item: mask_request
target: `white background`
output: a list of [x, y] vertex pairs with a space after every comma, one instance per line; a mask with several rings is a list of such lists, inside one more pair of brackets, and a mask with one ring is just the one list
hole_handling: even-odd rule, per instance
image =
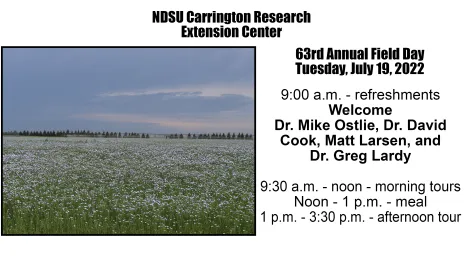
[[[0, 45], [118, 45], [152, 46], [161, 45], [252, 45], [257, 47], [257, 237], [0, 237], [0, 257], [3, 263], [123, 263], [134, 262], [175, 263], [182, 262], [205, 263], [292, 263], [463, 263], [463, 224], [427, 223], [353, 223], [344, 225], [300, 222], [273, 226], [261, 222], [260, 212], [302, 215], [310, 209], [293, 207], [293, 193], [262, 193], [259, 189], [261, 180], [285, 180], [289, 183], [311, 182], [319, 186], [337, 182], [358, 182], [368, 185], [378, 182], [462, 182], [463, 143], [463, 47], [464, 7], [461, 1], [418, 2], [392, 1], [327, 1], [323, 4], [312, 1], [292, 2], [210, 1], [177, 1], [173, 3], [156, 1], [2, 1], [0, 8]], [[379, 104], [393, 107], [392, 119], [403, 121], [412, 118], [419, 120], [447, 119], [447, 131], [442, 132], [442, 147], [413, 148], [406, 150], [413, 153], [408, 165], [395, 162], [358, 164], [353, 162], [309, 162], [309, 147], [284, 147], [278, 142], [282, 132], [274, 131], [274, 119], [279, 118], [289, 121], [312, 118], [335, 120], [329, 116], [327, 103], [311, 101], [282, 101], [280, 94], [282, 88], [305, 88], [311, 91], [337, 91], [343, 94], [372, 88], [376, 90], [440, 91], [440, 101], [409, 101], [357, 102], [363, 105]], [[310, 76], [296, 75], [295, 52], [296, 47], [355, 49], [368, 47], [425, 49], [425, 76]], [[151, 24], [153, 10], [177, 10], [203, 12], [252, 12], [256, 10], [267, 12], [296, 12], [306, 10], [312, 14], [312, 24], [284, 25], [281, 39], [181, 39], [179, 24]], [[424, 209], [411, 208], [409, 212], [435, 213], [440, 212], [463, 213], [464, 193], [429, 194], [429, 206]], [[382, 200], [410, 195], [397, 193], [381, 195], [370, 192], [349, 195], [364, 197], [377, 197]], [[389, 209], [377, 208], [361, 212], [374, 216]], [[341, 200], [346, 194], [331, 194], [327, 192], [323, 195], [332, 200]], [[435, 136], [437, 132], [427, 133], [403, 133], [410, 138], [421, 135]], [[333, 207], [337, 212], [348, 211], [342, 207]], [[295, 130], [294, 134], [304, 135], [309, 134]]]

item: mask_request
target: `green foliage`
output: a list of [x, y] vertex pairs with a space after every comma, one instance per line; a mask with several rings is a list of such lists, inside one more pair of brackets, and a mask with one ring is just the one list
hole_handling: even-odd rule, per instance
[[254, 234], [254, 154], [252, 141], [183, 141], [159, 139], [148, 140], [103, 138], [84, 140], [77, 138], [51, 138], [45, 143], [41, 138], [21, 137], [4, 139], [3, 168], [3, 229], [5, 234]]

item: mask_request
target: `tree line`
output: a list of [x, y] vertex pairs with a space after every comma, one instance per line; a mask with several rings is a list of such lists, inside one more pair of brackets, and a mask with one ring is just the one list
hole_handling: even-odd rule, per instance
[[[253, 139], [252, 135], [250, 134], [238, 133], [237, 135], [234, 133], [231, 134], [230, 132], [226, 134], [225, 133], [201, 134], [197, 134], [199, 135], [189, 133], [186, 137], [188, 139], [244, 139], [248, 140], [249, 139]], [[184, 135], [182, 134], [169, 134], [171, 135], [166, 135], [166, 138], [173, 139], [184, 139]]]
[[[99, 132], [92, 132], [88, 130], [60, 130], [54, 131], [56, 130], [32, 131], [24, 130], [22, 131], [11, 131], [3, 132], [2, 135], [19, 136], [32, 136], [55, 137], [80, 136], [91, 137], [114, 138], [150, 138], [149, 134], [145, 133], [125, 132], [126, 133], [105, 131]], [[240, 139], [249, 140], [253, 139], [252, 134], [248, 134], [240, 133], [237, 134], [228, 132], [227, 134], [223, 133], [201, 134], [193, 134], [189, 133], [184, 136], [184, 134], [173, 134], [165, 135], [165, 138], [170, 139], [185, 139], [183, 138], [192, 139]]]
[[47, 130], [41, 131], [31, 131], [26, 130], [22, 131], [13, 131], [3, 132], [3, 135], [24, 136], [35, 136], [56, 137], [79, 136], [93, 137], [116, 138], [150, 138], [149, 134], [141, 133], [143, 134], [131, 132], [130, 133], [126, 132], [122, 134], [121, 132], [117, 133], [118, 132], [101, 131], [103, 132], [92, 132], [88, 130], [74, 130], [76, 131], [68, 130], [65, 131], [63, 130], [54, 131], [56, 130], [48, 131]]

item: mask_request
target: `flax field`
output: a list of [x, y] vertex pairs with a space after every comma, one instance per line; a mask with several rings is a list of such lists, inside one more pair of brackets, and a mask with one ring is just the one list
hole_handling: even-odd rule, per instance
[[2, 230], [4, 234], [254, 234], [255, 191], [254, 174], [254, 144], [252, 140], [232, 140], [140, 139], [11, 137], [5, 136], [2, 143]]

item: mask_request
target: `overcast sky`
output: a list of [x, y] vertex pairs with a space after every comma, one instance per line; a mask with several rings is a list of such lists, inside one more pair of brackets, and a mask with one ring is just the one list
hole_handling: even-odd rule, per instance
[[3, 130], [22, 130], [83, 129], [95, 131], [146, 132], [153, 133], [198, 132], [253, 132], [254, 104], [254, 49], [205, 48], [175, 48], [171, 49], [153, 48], [110, 48], [49, 48], [15, 49], [7, 48], [3, 50]]

